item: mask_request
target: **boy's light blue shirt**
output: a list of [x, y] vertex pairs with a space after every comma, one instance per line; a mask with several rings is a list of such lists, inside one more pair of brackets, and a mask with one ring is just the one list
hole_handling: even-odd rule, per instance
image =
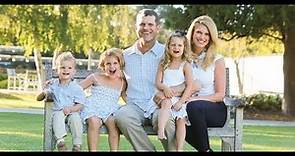
[[[156, 88], [155, 84], [156, 76], [157, 69], [160, 62], [164, 55], [163, 56], [165, 49], [164, 45], [156, 41], [155, 45], [147, 53], [143, 54], [138, 50], [137, 46], [137, 42], [132, 46], [124, 50], [125, 67], [124, 72], [128, 85], [126, 93], [127, 93], [127, 104], [131, 103], [135, 104], [140, 107], [143, 111], [148, 112], [152, 109], [154, 109], [154, 104], [152, 99], [155, 94]], [[146, 117], [151, 114], [147, 114]]]
[[76, 104], [77, 103], [81, 104], [85, 104], [86, 100], [86, 97], [82, 87], [75, 81], [71, 81], [66, 85], [62, 85], [59, 83], [59, 79], [54, 79], [52, 82], [52, 83], [47, 90], [48, 94], [49, 94], [53, 97], [54, 105], [52, 108], [53, 111], [57, 111], [61, 110], [65, 107], [68, 106], [72, 106]]

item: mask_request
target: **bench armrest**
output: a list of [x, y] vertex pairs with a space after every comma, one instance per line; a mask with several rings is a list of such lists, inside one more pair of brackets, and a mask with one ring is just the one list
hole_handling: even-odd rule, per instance
[[53, 102], [53, 99], [52, 94], [51, 96], [50, 94], [46, 96], [45, 101], [46, 102]]
[[224, 100], [223, 100], [226, 106], [234, 107], [238, 107], [236, 108], [240, 107], [244, 107], [245, 105], [240, 99], [236, 99], [228, 97], [225, 97]]

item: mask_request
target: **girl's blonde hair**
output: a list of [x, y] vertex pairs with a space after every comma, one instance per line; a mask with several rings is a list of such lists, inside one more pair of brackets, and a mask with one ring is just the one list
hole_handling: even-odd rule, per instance
[[125, 64], [123, 56], [123, 50], [118, 48], [111, 48], [109, 49], [108, 49], [100, 55], [99, 64], [99, 68], [102, 70], [104, 70], [105, 65], [104, 67], [104, 65], [106, 57], [112, 56], [116, 58], [117, 58], [118, 61], [120, 65], [120, 69], [123, 70], [125, 66]]
[[167, 40], [165, 46], [165, 55], [162, 61], [161, 60], [161, 65], [162, 65], [164, 70], [168, 67], [172, 60], [172, 57], [169, 52], [169, 46], [171, 42], [172, 38], [176, 37], [181, 38], [183, 39], [184, 45], [184, 51], [182, 56], [182, 60], [185, 61], [191, 62], [191, 52], [189, 44], [184, 32], [176, 31], [172, 33]]
[[188, 30], [187, 36], [190, 47], [192, 50], [193, 51], [195, 47], [194, 43], [192, 42], [193, 38], [194, 31], [197, 24], [201, 24], [205, 26], [208, 30], [209, 31], [210, 39], [209, 43], [206, 48], [207, 49], [206, 54], [206, 55], [203, 62], [201, 62], [201, 66], [204, 70], [205, 69], [210, 65], [211, 65], [214, 60], [215, 56], [215, 52], [218, 46], [219, 39], [218, 38], [218, 33], [216, 25], [212, 18], [206, 15], [202, 15], [204, 16], [200, 16], [193, 20]]
[[59, 67], [63, 61], [69, 61], [69, 60], [74, 62], [74, 66], [76, 66], [76, 60], [74, 56], [73, 56], [71, 52], [64, 52], [60, 54], [59, 54], [56, 59], [55, 62], [55, 67]]

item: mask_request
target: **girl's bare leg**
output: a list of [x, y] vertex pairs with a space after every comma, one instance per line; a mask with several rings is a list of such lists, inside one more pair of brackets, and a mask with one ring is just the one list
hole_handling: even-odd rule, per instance
[[185, 124], [185, 119], [183, 118], [179, 118], [181, 119], [177, 119], [176, 122], [176, 143], [177, 141], [176, 146], [177, 147], [176, 150], [179, 151], [183, 151], [184, 142], [185, 142], [186, 131]]
[[97, 144], [99, 140], [99, 128], [101, 127], [102, 123], [101, 119], [97, 117], [91, 117], [87, 119], [88, 126], [87, 130], [87, 134], [88, 148], [90, 152], [95, 152], [97, 149]]
[[159, 111], [158, 120], [158, 139], [162, 140], [163, 139], [167, 139], [165, 135], [165, 131], [164, 130], [167, 122], [169, 118], [169, 111], [171, 110], [172, 104], [170, 99], [166, 99], [162, 101], [160, 105], [161, 105], [161, 107]]
[[119, 146], [120, 134], [119, 130], [116, 125], [114, 121], [114, 117], [113, 116], [109, 116], [105, 124], [107, 126], [108, 132], [108, 140], [110, 149], [112, 152], [116, 152], [118, 150]]

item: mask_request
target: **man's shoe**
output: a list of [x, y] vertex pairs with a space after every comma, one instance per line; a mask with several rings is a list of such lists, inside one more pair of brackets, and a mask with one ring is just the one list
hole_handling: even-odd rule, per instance
[[73, 145], [72, 151], [75, 152], [80, 152], [81, 150], [81, 146], [79, 145]]

